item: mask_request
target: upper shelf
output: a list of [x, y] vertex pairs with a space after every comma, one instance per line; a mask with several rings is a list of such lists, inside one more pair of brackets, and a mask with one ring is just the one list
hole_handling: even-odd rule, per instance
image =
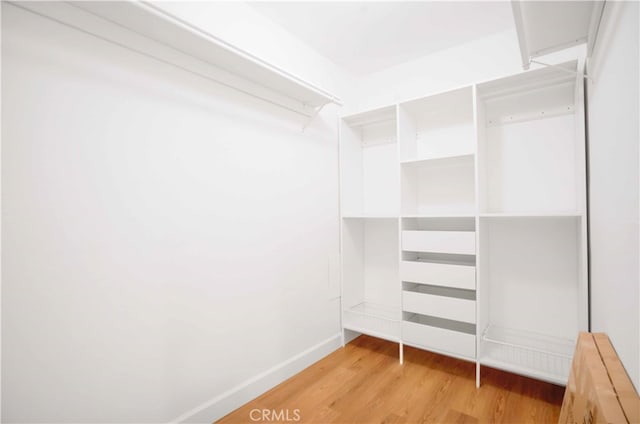
[[396, 106], [387, 106], [385, 107], [346, 116], [343, 116], [343, 120], [349, 125], [353, 127], [361, 127], [373, 124], [395, 121], [396, 119]]
[[590, 55], [596, 36], [604, 4], [603, 0], [589, 1], [530, 1], [512, 0], [512, 6], [520, 47], [524, 70], [528, 69], [532, 59], [586, 42], [588, 46], [588, 54]]
[[89, 1], [85, 2], [21, 2], [13, 4], [94, 36], [179, 68], [306, 116], [313, 116], [319, 108], [329, 103], [341, 104], [340, 99], [328, 92], [257, 57], [224, 41], [200, 28], [194, 26], [149, 3], [129, 1]]
[[542, 68], [521, 73], [511, 76], [478, 84], [477, 87], [477, 94], [480, 99], [486, 101], [503, 98], [514, 95], [520, 95], [524, 92], [544, 89], [547, 87], [556, 87], [560, 85], [567, 84], [575, 85], [577, 76], [579, 72], [577, 60], [573, 60], [550, 67]]

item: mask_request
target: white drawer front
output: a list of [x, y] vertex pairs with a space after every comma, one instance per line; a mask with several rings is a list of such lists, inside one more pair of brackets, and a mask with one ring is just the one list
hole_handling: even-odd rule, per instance
[[451, 287], [474, 290], [476, 286], [475, 273], [475, 266], [469, 266], [445, 264], [411, 261], [402, 261], [400, 272], [403, 281]]
[[402, 335], [403, 339], [406, 343], [418, 346], [443, 352], [470, 358], [475, 358], [476, 341], [474, 335], [406, 321], [402, 322]]
[[404, 290], [402, 296], [403, 311], [415, 313], [470, 323], [476, 323], [475, 301], [471, 300], [428, 294]]
[[432, 252], [458, 254], [467, 254], [471, 255], [475, 254], [475, 232], [469, 231], [402, 231], [402, 249], [406, 251], [425, 252]]

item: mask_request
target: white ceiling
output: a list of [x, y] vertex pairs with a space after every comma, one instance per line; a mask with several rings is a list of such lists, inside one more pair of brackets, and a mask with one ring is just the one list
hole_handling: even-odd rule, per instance
[[338, 65], [355, 74], [365, 74], [414, 59], [436, 51], [444, 49], [498, 32], [515, 28], [509, 1], [435, 1], [413, 2], [315, 2], [248, 2], [256, 10], [280, 25]]

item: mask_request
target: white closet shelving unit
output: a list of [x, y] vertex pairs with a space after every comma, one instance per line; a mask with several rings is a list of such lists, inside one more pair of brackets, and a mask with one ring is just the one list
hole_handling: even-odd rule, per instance
[[582, 76], [577, 74], [577, 62], [563, 64], [564, 69], [548, 68], [478, 85], [478, 135], [480, 203], [479, 236], [481, 254], [479, 264], [479, 304], [479, 336], [478, 357], [480, 363], [559, 384], [566, 384], [577, 333], [588, 328], [587, 305], [586, 200], [584, 121]]
[[[344, 329], [366, 334], [401, 343], [400, 283], [398, 279], [399, 261], [399, 167], [397, 145], [397, 130], [396, 107], [392, 106], [343, 118], [340, 127], [341, 235], [342, 257], [342, 320]], [[402, 347], [400, 343], [400, 358], [402, 358]]]
[[[557, 67], [531, 71], [343, 118], [341, 124], [341, 182], [344, 328], [380, 337], [477, 363], [477, 384], [479, 385], [481, 364], [559, 384], [566, 384], [577, 333], [588, 328], [587, 303], [586, 196], [582, 79], [575, 61]], [[356, 315], [368, 317], [357, 322]]]

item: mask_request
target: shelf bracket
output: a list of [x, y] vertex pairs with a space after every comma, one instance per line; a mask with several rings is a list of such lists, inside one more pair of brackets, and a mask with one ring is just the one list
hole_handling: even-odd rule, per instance
[[571, 70], [558, 65], [545, 63], [535, 60], [531, 57], [529, 59], [529, 65], [532, 64], [536, 64], [557, 69], [573, 75], [579, 75], [583, 77], [585, 79], [593, 83], [593, 79], [589, 76], [587, 74], [581, 73], [577, 71]]
[[326, 104], [326, 103], [316, 107], [313, 112], [305, 123], [302, 128], [302, 132], [304, 133], [307, 128], [315, 118], [320, 112]]

